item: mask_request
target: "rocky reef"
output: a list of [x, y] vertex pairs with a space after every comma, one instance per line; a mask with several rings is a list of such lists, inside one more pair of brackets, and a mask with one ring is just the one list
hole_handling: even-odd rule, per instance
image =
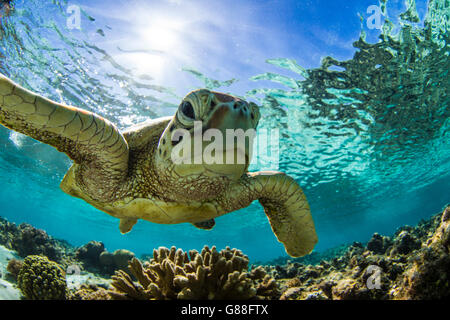
[[14, 2], [11, 0], [1, 0], [0, 3], [0, 18], [7, 17], [14, 9]]
[[[200, 252], [193, 250], [186, 252], [180, 249], [162, 247], [153, 251], [153, 256], [143, 260], [136, 258], [132, 252], [123, 249], [108, 253], [102, 242], [92, 241], [81, 247], [77, 248], [48, 236], [45, 232], [28, 225], [14, 225], [0, 218], [0, 244], [11, 249], [16, 248], [17, 256], [26, 259], [10, 258], [2, 281], [12, 283], [19, 289], [24, 299], [119, 300], [224, 299], [339, 300], [407, 300], [445, 299], [450, 297], [450, 207], [414, 227], [406, 226], [399, 228], [392, 237], [375, 233], [367, 243], [358, 242], [301, 258], [293, 259], [282, 257], [269, 264], [254, 264], [250, 266], [248, 257], [237, 249], [226, 248], [220, 251], [206, 246]], [[81, 266], [81, 273], [75, 282], [72, 274], [66, 274], [68, 262]]]
[[384, 236], [375, 233], [366, 245], [356, 242], [349, 246], [345, 253], [328, 260], [323, 260], [315, 265], [309, 265], [294, 261], [290, 261], [283, 266], [275, 265], [264, 266], [265, 270], [279, 282], [283, 292], [281, 300], [297, 300], [301, 299], [312, 300], [357, 300], [380, 299], [398, 300], [402, 299], [444, 299], [450, 297], [450, 206], [443, 211], [426, 221], [422, 221], [415, 227], [406, 226], [398, 229], [392, 237]]
[[130, 250], [118, 249], [111, 253], [107, 250], [102, 242], [96, 241], [91, 241], [80, 247], [76, 247], [64, 240], [58, 239], [48, 235], [46, 231], [34, 227], [28, 224], [24, 223], [17, 225], [0, 217], [0, 244], [8, 249], [14, 250], [18, 256], [25, 258], [30, 255], [40, 255], [60, 264], [65, 269], [72, 265], [77, 265], [82, 270], [105, 276], [111, 276], [118, 269], [128, 270], [128, 262], [135, 256]]
[[117, 269], [128, 271], [128, 262], [135, 257], [134, 253], [125, 249], [118, 249], [111, 253], [107, 250], [102, 242], [94, 241], [90, 241], [90, 242], [76, 250], [75, 255], [76, 260], [82, 262], [84, 268], [93, 272], [105, 275], [112, 275]]
[[51, 260], [64, 264], [69, 263], [68, 259], [72, 254], [73, 248], [67, 241], [56, 239], [48, 235], [44, 230], [36, 228], [28, 224], [24, 223], [17, 225], [0, 217], [0, 245], [2, 245], [9, 249], [16, 251], [19, 256], [24, 257], [31, 255], [42, 255], [47, 257]]

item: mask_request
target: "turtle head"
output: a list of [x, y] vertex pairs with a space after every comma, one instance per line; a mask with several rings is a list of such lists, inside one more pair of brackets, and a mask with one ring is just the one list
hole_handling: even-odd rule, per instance
[[199, 176], [206, 177], [210, 179], [215, 177], [234, 180], [238, 179], [246, 172], [251, 159], [252, 145], [260, 115], [258, 106], [254, 102], [249, 103], [237, 97], [204, 89], [200, 89], [188, 93], [181, 102], [176, 113], [161, 136], [156, 154], [156, 165], [161, 175], [171, 171], [179, 178], [194, 179]]

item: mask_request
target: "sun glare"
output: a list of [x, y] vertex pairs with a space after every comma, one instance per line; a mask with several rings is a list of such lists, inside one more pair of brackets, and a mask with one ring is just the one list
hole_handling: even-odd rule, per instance
[[178, 52], [178, 48], [181, 44], [182, 38], [180, 35], [182, 28], [180, 21], [173, 18], [167, 17], [154, 19], [154, 16], [141, 14], [136, 19], [133, 26], [134, 36], [128, 46], [134, 48], [135, 52], [130, 52], [120, 55], [117, 59], [126, 61], [127, 65], [132, 66], [136, 74], [148, 74], [153, 76], [157, 76], [161, 75], [168, 60], [173, 59], [174, 53]]
[[148, 74], [154, 76], [160, 76], [168, 59], [172, 57], [177, 48], [180, 44], [181, 38], [178, 31], [181, 26], [179, 23], [173, 22], [167, 18], [163, 20], [155, 20], [148, 18], [147, 20], [137, 19], [135, 26], [135, 35], [132, 42], [128, 44], [137, 51], [133, 52], [128, 52], [115, 57], [118, 61], [122, 61], [133, 68], [136, 74]]
[[161, 21], [154, 21], [145, 26], [140, 27], [139, 34], [140, 37], [143, 41], [143, 45], [147, 48], [153, 50], [157, 50], [161, 51], [168, 52], [176, 48], [181, 40], [178, 34], [179, 32], [178, 30], [179, 26], [177, 23], [165, 20], [164, 21], [160, 20]]
[[154, 76], [158, 76], [163, 70], [164, 65], [165, 61], [164, 57], [154, 54], [137, 52], [135, 53], [127, 53], [116, 56], [116, 60], [132, 67], [136, 75], [142, 75], [144, 74]]
[[177, 42], [177, 37], [174, 31], [164, 26], [159, 25], [155, 25], [144, 29], [140, 32], [144, 41], [144, 45], [148, 46], [151, 50], [169, 51], [175, 47]]

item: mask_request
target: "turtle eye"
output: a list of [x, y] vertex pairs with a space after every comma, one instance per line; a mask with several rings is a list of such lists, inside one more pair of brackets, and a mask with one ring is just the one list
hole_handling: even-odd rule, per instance
[[187, 101], [184, 101], [181, 106], [181, 112], [187, 117], [191, 119], [195, 119], [195, 113], [193, 107], [191, 103]]

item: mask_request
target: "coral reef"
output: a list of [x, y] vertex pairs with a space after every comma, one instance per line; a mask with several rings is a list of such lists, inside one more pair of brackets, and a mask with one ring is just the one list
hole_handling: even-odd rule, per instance
[[103, 252], [100, 256], [100, 264], [109, 274], [113, 274], [115, 270], [123, 270], [127, 271], [129, 262], [135, 257], [134, 253], [128, 250], [124, 249], [117, 249], [112, 253], [106, 252], [108, 251]]
[[392, 295], [397, 298], [404, 299], [431, 299], [450, 298], [450, 206], [442, 214], [441, 222], [435, 233], [427, 240], [424, 247], [419, 250], [413, 257], [410, 268], [404, 274], [401, 279], [399, 284], [392, 291]]
[[[144, 262], [136, 258], [132, 252], [122, 249], [109, 253], [102, 242], [92, 241], [81, 247], [74, 248], [63, 242], [52, 238], [43, 231], [24, 224], [18, 226], [0, 218], [0, 243], [20, 251], [22, 257], [27, 252], [43, 252], [59, 259], [59, 264], [44, 256], [28, 255], [22, 262], [17, 255], [9, 254], [2, 262], [3, 281], [9, 285], [6, 296], [11, 298], [17, 296], [11, 283], [16, 283], [26, 299], [61, 299], [84, 300], [133, 299], [261, 299], [304, 300], [419, 299], [439, 299], [450, 298], [450, 206], [443, 212], [419, 223], [417, 227], [406, 226], [399, 228], [391, 237], [374, 233], [367, 243], [355, 242], [306, 257], [293, 259], [285, 257], [273, 260], [284, 264], [266, 265], [253, 264], [249, 269], [249, 259], [240, 250], [227, 248], [219, 252], [215, 247], [204, 247], [201, 252], [194, 250], [186, 252], [174, 247], [154, 250], [153, 257]], [[81, 275], [65, 275], [63, 268], [67, 266], [68, 261], [96, 271], [97, 275], [83, 271]], [[97, 274], [109, 275], [115, 273], [109, 280]]]
[[14, 2], [11, 0], [1, 0], [0, 3], [0, 18], [7, 17], [14, 9]]
[[69, 292], [68, 297], [69, 300], [111, 300], [111, 298], [107, 290], [94, 284], [86, 285], [87, 284], [82, 284], [78, 289], [72, 292]]
[[95, 241], [91, 241], [89, 242], [83, 246], [77, 249], [75, 253], [75, 258], [89, 266], [98, 266], [100, 262], [99, 257], [101, 253], [105, 250], [105, 245], [101, 242]]
[[16, 280], [17, 280], [18, 275], [23, 265], [23, 261], [16, 259], [10, 259], [7, 266], [7, 270], [12, 277]]
[[23, 223], [19, 225], [18, 229], [19, 231], [18, 236], [14, 241], [12, 245], [12, 249], [16, 250], [19, 255], [23, 257], [30, 255], [45, 255], [50, 259], [56, 261], [61, 261], [62, 256], [60, 246], [60, 242], [55, 241], [48, 236], [44, 230], [35, 228], [28, 224]]
[[353, 299], [441, 299], [450, 297], [450, 206], [441, 213], [433, 217], [428, 221], [421, 221], [417, 227], [406, 226], [398, 229], [392, 238], [375, 233], [365, 246], [358, 242], [353, 243], [342, 256], [337, 256], [328, 260], [323, 260], [316, 265], [306, 265], [292, 261], [283, 266], [264, 266], [265, 270], [280, 282], [282, 291], [281, 300], [305, 299], [309, 300], [332, 299], [346, 300]]
[[19, 288], [26, 299], [35, 300], [61, 300], [66, 298], [66, 284], [65, 273], [59, 265], [45, 257], [36, 255], [30, 255], [24, 259], [22, 266], [17, 277], [17, 283]]
[[122, 270], [127, 271], [129, 261], [135, 257], [134, 253], [125, 249], [117, 249], [112, 253], [106, 250], [104, 244], [101, 242], [95, 241], [92, 241], [77, 249], [75, 253], [75, 258], [82, 263], [85, 269], [106, 275], [112, 275], [117, 270]]
[[29, 255], [41, 255], [61, 264], [64, 269], [73, 264], [79, 265], [83, 269], [109, 276], [119, 269], [128, 270], [128, 263], [134, 256], [133, 252], [123, 249], [118, 249], [112, 253], [108, 252], [102, 242], [95, 241], [91, 241], [83, 246], [76, 248], [71, 245], [66, 241], [54, 238], [48, 235], [44, 230], [36, 228], [28, 224], [24, 223], [17, 225], [0, 217], [0, 244], [9, 249], [15, 250], [20, 257], [24, 258]]
[[9, 249], [12, 249], [12, 244], [18, 232], [16, 224], [12, 223], [5, 219], [1, 217], [0, 218], [0, 245], [2, 245]]
[[63, 262], [71, 253], [72, 248], [66, 241], [55, 239], [47, 234], [44, 230], [35, 228], [29, 224], [23, 223], [18, 226], [15, 224], [7, 221], [6, 219], [0, 218], [0, 245], [4, 245], [5, 247], [16, 251], [19, 256], [24, 257], [31, 255], [43, 255], [54, 261]]
[[[286, 264], [293, 263], [297, 263], [305, 265], [317, 265], [322, 261], [341, 256], [345, 253], [349, 246], [347, 245], [340, 245], [340, 246], [333, 248], [328, 249], [322, 252], [318, 252], [314, 251], [308, 255], [302, 257], [294, 258], [287, 256], [281, 256], [272, 260], [263, 262], [259, 261], [255, 261], [254, 264], [259, 265], [265, 265], [282, 266]], [[278, 271], [283, 272], [281, 269]]]
[[161, 247], [153, 252], [153, 259], [143, 265], [137, 258], [132, 259], [129, 265], [131, 273], [135, 276], [138, 282], [134, 282], [128, 274], [122, 271], [117, 271], [113, 277], [112, 288], [109, 293], [113, 299], [207, 299], [249, 299], [277, 297], [278, 293], [276, 281], [268, 276], [262, 268], [257, 268], [248, 273], [248, 257], [242, 254], [240, 250], [227, 248], [219, 252], [215, 247], [210, 248], [205, 246], [200, 253], [194, 249], [188, 253], [174, 247], [169, 249]]
[[376, 254], [384, 254], [389, 246], [393, 244], [390, 238], [385, 236], [379, 235], [378, 233], [374, 233], [372, 237], [367, 244], [367, 249], [371, 251]]

